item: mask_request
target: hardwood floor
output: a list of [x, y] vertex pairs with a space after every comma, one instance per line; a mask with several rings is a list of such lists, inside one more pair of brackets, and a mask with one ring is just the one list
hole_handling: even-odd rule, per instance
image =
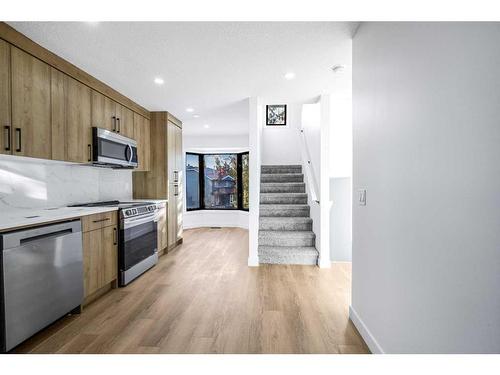
[[84, 309], [83, 314], [65, 317], [13, 350], [18, 353], [369, 353], [368, 348], [348, 318], [348, 306], [350, 298], [350, 264], [334, 264], [331, 269], [321, 269], [311, 266], [289, 266], [265, 265], [255, 268], [247, 267], [248, 247], [248, 231], [236, 228], [218, 229], [193, 229], [184, 232], [184, 244], [161, 259], [158, 265], [125, 288], [115, 289]]

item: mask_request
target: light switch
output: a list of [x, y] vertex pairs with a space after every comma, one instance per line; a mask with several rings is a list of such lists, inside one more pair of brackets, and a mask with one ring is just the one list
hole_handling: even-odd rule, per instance
[[359, 189], [358, 192], [358, 201], [359, 205], [364, 206], [366, 205], [366, 190], [364, 189]]

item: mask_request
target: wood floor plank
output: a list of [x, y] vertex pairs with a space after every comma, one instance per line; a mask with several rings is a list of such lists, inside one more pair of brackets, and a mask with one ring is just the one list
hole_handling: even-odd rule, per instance
[[125, 288], [114, 289], [84, 309], [82, 314], [63, 318], [15, 349], [15, 353], [370, 353], [348, 316], [351, 268], [349, 263], [335, 263], [330, 270], [311, 266], [267, 265], [248, 267], [248, 231], [237, 228], [212, 229], [201, 228], [184, 231], [184, 244], [160, 258], [159, 264]]

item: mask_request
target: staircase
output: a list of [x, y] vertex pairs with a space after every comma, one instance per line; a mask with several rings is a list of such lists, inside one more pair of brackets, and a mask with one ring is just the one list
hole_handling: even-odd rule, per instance
[[310, 216], [310, 208], [307, 203], [307, 197], [301, 165], [263, 165], [261, 169], [261, 179], [259, 233], [259, 244], [258, 249], [259, 263], [276, 264], [291, 264], [316, 265], [318, 261], [318, 252], [315, 247], [315, 235], [312, 231], [312, 220]]

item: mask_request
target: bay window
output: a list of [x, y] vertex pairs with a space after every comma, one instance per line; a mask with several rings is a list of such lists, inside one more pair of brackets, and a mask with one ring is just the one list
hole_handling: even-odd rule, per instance
[[208, 154], [186, 153], [186, 206], [188, 211], [205, 209], [216, 210], [248, 210], [249, 206], [248, 202], [249, 198], [249, 170], [248, 166], [249, 160], [249, 152], [244, 153], [228, 153]]

